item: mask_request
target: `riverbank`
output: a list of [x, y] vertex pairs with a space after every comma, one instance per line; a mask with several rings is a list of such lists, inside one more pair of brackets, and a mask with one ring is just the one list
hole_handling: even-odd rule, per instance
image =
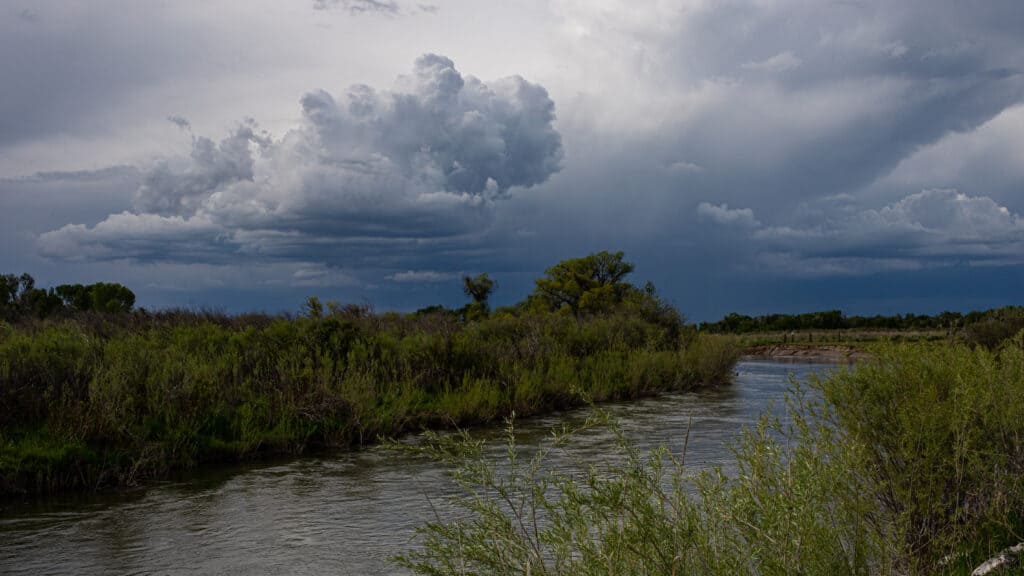
[[[114, 571], [158, 572], [171, 565], [180, 574], [217, 574], [229, 572], [374, 575], [402, 573], [389, 559], [408, 550], [419, 525], [437, 518], [448, 519], [453, 486], [450, 467], [396, 449], [370, 449], [203, 468], [177, 481], [156, 483], [145, 490], [114, 491], [96, 496], [50, 498], [0, 510], [4, 526], [0, 539], [0, 574], [31, 576], [61, 572], [84, 576], [106, 575]], [[706, 467], [733, 461], [728, 443], [736, 437], [736, 419], [754, 421], [773, 399], [781, 399], [791, 375], [804, 381], [816, 366], [740, 362], [734, 369], [738, 374], [731, 387], [600, 405], [600, 409], [623, 421], [624, 433], [645, 452], [665, 443], [677, 451], [686, 443], [689, 463]], [[517, 440], [530, 451], [550, 446], [552, 428], [578, 427], [596, 412], [586, 407], [578, 410], [515, 420]], [[568, 447], [579, 457], [578, 465], [566, 460], [558, 463], [584, 474], [588, 465], [607, 465], [617, 440], [610, 430], [592, 429], [570, 440]], [[473, 429], [473, 438], [483, 441], [488, 459], [500, 458], [508, 452], [502, 425]]]
[[[426, 448], [440, 460], [457, 466], [456, 520], [425, 523], [420, 538], [399, 561], [417, 574], [470, 572], [516, 574], [526, 565], [539, 574], [613, 573], [618, 574], [968, 574], [996, 555], [1015, 556], [1024, 522], [1024, 343], [1020, 334], [993, 350], [951, 342], [877, 345], [871, 349], [872, 361], [792, 384], [783, 407], [767, 412], [731, 444], [735, 471], [693, 472], [690, 453], [666, 447], [648, 454], [626, 443], [617, 444], [604, 459], [609, 465], [592, 467], [586, 475], [562, 472], [559, 462], [576, 457], [560, 450], [542, 454], [517, 470], [513, 440], [506, 459], [484, 463], [475, 444], [439, 437]], [[511, 480], [497, 475], [497, 470], [519, 471]]]
[[869, 354], [863, 349], [852, 345], [840, 344], [772, 344], [764, 345], [749, 346], [744, 349], [744, 357], [767, 359], [778, 361], [818, 362], [835, 363], [853, 363], [868, 358]]
[[408, 432], [498, 421], [512, 412], [525, 416], [597, 402], [635, 398], [728, 381], [741, 351], [732, 338], [687, 334], [676, 324], [624, 311], [576, 318], [562, 314], [529, 314], [465, 321], [444, 313], [420, 315], [343, 315], [293, 318], [239, 317], [180, 313], [161, 317], [81, 318], [0, 328], [0, 496], [7, 497], [140, 484], [209, 463], [359, 446]]

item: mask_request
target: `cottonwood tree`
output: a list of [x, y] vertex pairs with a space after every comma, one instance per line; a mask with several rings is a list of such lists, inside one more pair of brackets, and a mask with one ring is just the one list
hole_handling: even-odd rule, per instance
[[535, 302], [550, 310], [564, 309], [576, 314], [607, 311], [622, 301], [627, 294], [637, 289], [622, 280], [634, 270], [634, 265], [623, 260], [624, 253], [620, 251], [613, 253], [602, 251], [580, 258], [565, 260], [547, 269], [544, 277], [536, 280], [536, 287], [532, 297]]

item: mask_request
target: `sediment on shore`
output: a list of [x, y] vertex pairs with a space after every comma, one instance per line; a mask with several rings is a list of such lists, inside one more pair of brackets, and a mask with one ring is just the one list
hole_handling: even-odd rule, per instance
[[745, 349], [744, 354], [749, 357], [777, 360], [809, 361], [832, 362], [842, 363], [847, 362], [852, 363], [869, 357], [867, 352], [855, 346], [835, 344], [831, 345], [825, 344], [808, 345], [790, 344], [773, 344], [769, 345], [750, 346]]

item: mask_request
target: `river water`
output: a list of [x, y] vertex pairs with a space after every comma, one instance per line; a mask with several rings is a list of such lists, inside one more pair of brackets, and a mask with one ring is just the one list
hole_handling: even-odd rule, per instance
[[[416, 526], [450, 511], [447, 498], [455, 493], [445, 468], [433, 462], [391, 450], [373, 448], [362, 451], [219, 469], [182, 481], [168, 482], [125, 493], [48, 500], [40, 503], [8, 504], [0, 510], [0, 574], [400, 574], [388, 557], [411, 547]], [[627, 436], [646, 449], [664, 444], [679, 454], [690, 431], [685, 460], [689, 468], [731, 463], [728, 442], [773, 402], [780, 404], [790, 376], [804, 381], [810, 373], [825, 374], [833, 365], [745, 361], [737, 364], [734, 384], [720, 388], [602, 406], [616, 416]], [[516, 422], [519, 443], [527, 448], [543, 444], [553, 426], [583, 422], [587, 412], [582, 410]], [[573, 451], [585, 460], [601, 461], [609, 453], [609, 434], [591, 430], [573, 441]], [[488, 440], [488, 452], [498, 458], [504, 449], [500, 430], [480, 430]]]

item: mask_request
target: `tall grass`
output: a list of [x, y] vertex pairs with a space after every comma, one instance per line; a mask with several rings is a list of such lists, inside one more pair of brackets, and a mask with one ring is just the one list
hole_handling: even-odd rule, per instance
[[[466, 323], [444, 314], [406, 316], [345, 309], [321, 318], [229, 317], [210, 312], [138, 315], [116, 318], [88, 316], [57, 322], [39, 322], [0, 329], [0, 493], [35, 493], [138, 482], [213, 460], [249, 458], [265, 453], [296, 453], [312, 448], [355, 446], [407, 431], [499, 420], [512, 412], [528, 414], [578, 405], [584, 401], [629, 398], [726, 380], [740, 350], [724, 338], [685, 339], [658, 324], [624, 314], [578, 318], [547, 314], [485, 319]], [[698, 355], [698, 349], [714, 352], [714, 358]]]
[[[791, 385], [784, 418], [766, 415], [739, 436], [734, 445], [736, 472], [727, 475], [719, 469], [696, 471], [686, 468], [685, 456], [659, 449], [644, 455], [619, 435], [613, 456], [583, 466], [584, 473], [561, 472], [551, 459], [574, 458], [561, 434], [525, 464], [510, 427], [507, 460], [501, 465], [483, 460], [479, 444], [471, 439], [433, 436], [420, 449], [454, 466], [454, 479], [462, 487], [461, 513], [424, 524], [417, 547], [396, 560], [418, 574], [741, 574], [758, 575], [965, 574], [1006, 545], [1024, 540], [1024, 357], [1020, 335], [995, 353], [951, 344], [893, 345], [876, 349], [874, 360], [826, 379]], [[616, 426], [601, 415], [586, 425]]]

